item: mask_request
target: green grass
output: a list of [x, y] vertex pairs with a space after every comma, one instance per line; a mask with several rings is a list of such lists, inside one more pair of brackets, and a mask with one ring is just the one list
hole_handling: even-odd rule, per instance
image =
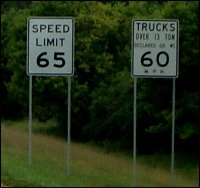
[[[47, 134], [36, 134], [40, 129], [47, 130], [48, 126], [52, 126], [54, 125], [53, 121], [49, 122], [46, 124], [34, 121], [33, 124], [32, 147], [32, 164], [28, 164], [28, 120], [14, 122], [12, 121], [3, 121], [1, 124], [1, 180], [4, 184], [12, 186], [29, 187], [33, 186], [54, 187], [73, 187], [71, 186], [92, 187], [101, 186], [105, 187], [109, 186], [114, 187], [129, 187], [133, 185], [132, 168], [132, 158], [128, 156], [118, 153], [109, 153], [94, 147], [84, 144], [76, 143], [72, 142], [71, 145], [70, 177], [67, 176], [66, 151], [67, 144], [65, 140], [45, 135]], [[170, 154], [169, 156], [162, 154], [153, 154], [155, 155], [141, 156], [137, 156], [137, 186], [156, 187], [170, 186]], [[179, 161], [175, 169], [175, 186], [186, 187], [199, 187], [199, 170], [197, 163], [189, 163], [189, 160], [179, 160], [182, 156], [177, 156]]]

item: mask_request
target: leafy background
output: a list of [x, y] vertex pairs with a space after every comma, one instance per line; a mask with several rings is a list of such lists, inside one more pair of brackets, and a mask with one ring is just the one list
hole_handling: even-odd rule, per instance
[[[19, 119], [28, 117], [28, 88], [29, 78], [26, 73], [27, 39], [27, 17], [32, 16], [71, 16], [75, 18], [75, 73], [72, 79], [72, 120], [71, 134], [73, 140], [84, 142], [92, 142], [111, 149], [132, 151], [133, 129], [133, 79], [131, 75], [131, 25], [132, 19], [178, 19], [180, 24], [179, 53], [179, 76], [176, 80], [176, 123], [175, 132], [176, 150], [197, 151], [199, 128], [199, 30], [199, 1], [110, 1], [106, 2], [96, 1], [1, 1], [1, 90], [2, 106], [1, 115], [3, 119]], [[138, 79], [137, 118], [137, 141], [139, 153], [152, 153], [156, 151], [170, 151], [171, 137], [172, 79]], [[67, 136], [67, 77], [33, 77], [33, 117], [42, 122], [52, 119], [56, 120], [56, 125], [47, 132], [63, 137]]]

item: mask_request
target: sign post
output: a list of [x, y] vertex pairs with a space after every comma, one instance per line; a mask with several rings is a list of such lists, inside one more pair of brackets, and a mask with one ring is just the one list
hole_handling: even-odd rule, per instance
[[70, 173], [70, 137], [71, 99], [71, 77], [74, 73], [74, 30], [75, 30], [73, 17], [29, 17], [27, 20], [27, 67], [26, 71], [29, 76], [29, 135], [29, 162], [31, 165], [32, 157], [32, 137], [31, 139], [32, 127], [32, 76], [68, 76], [68, 126], [67, 155], [67, 175], [71, 174]]
[[142, 20], [132, 20], [132, 47], [131, 74], [134, 78], [134, 114], [133, 118], [134, 118], [133, 128], [134, 132], [133, 147], [133, 182], [136, 187], [136, 122], [136, 110], [137, 82], [137, 78], [173, 78], [172, 97], [172, 142], [171, 165], [171, 186], [173, 186], [174, 180], [174, 140], [175, 118], [175, 80], [178, 76], [178, 56], [179, 46], [178, 48], [179, 40], [179, 21], [177, 20], [166, 19], [158, 20], [159, 19], [151, 20], [146, 19]]
[[29, 164], [33, 163], [32, 162], [32, 76], [29, 76], [29, 128], [28, 126], [29, 130]]
[[68, 128], [67, 143], [67, 174], [69, 177], [70, 173], [70, 142], [71, 138], [70, 140], [71, 125], [71, 120], [70, 122], [71, 118], [71, 77], [68, 77]]

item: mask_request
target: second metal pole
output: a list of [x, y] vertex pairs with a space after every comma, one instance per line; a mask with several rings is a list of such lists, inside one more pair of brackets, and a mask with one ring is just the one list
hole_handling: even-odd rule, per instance
[[68, 125], [67, 134], [67, 176], [71, 175], [70, 174], [70, 134], [71, 124], [70, 126], [71, 122], [71, 78], [69, 75], [68, 80], [68, 122], [67, 127]]
[[175, 79], [177, 78], [173, 78], [172, 94], [172, 140], [171, 145], [172, 143], [171, 148], [171, 187], [174, 187], [174, 150], [175, 134]]

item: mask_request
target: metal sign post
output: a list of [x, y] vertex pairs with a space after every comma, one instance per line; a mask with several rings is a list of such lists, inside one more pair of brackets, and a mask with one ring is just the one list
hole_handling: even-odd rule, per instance
[[133, 185], [135, 188], [137, 184], [136, 181], [136, 127], [137, 119], [136, 121], [137, 114], [136, 116], [137, 112], [136, 110], [137, 106], [136, 102], [137, 100], [136, 101], [137, 97], [137, 79], [135, 76], [134, 81], [134, 104], [133, 108], [134, 114], [133, 119], [134, 123], [133, 127], [134, 125], [133, 130]]
[[71, 121], [71, 77], [68, 77], [68, 127], [67, 131], [68, 129], [67, 144], [67, 174], [69, 177], [70, 173], [70, 142], [71, 138], [70, 137]]
[[26, 70], [29, 77], [29, 163], [32, 164], [32, 76], [67, 76], [68, 78], [68, 125], [68, 130], [67, 137], [68, 135], [67, 146], [67, 175], [70, 175], [70, 140], [71, 108], [71, 77], [74, 73], [74, 40], [75, 26], [74, 28], [75, 21], [73, 17], [29, 17], [27, 20], [27, 70]]
[[172, 97], [172, 136], [171, 171], [171, 187], [174, 183], [174, 140], [175, 118], [175, 78], [178, 77], [178, 55], [179, 47], [178, 49], [179, 35], [179, 20], [170, 20], [166, 19], [160, 20], [144, 20], [132, 20], [132, 51], [131, 56], [132, 60], [131, 69], [131, 73], [134, 78], [134, 104], [133, 108], [134, 113], [133, 132], [133, 182], [134, 186], [137, 186], [136, 181], [136, 118], [136, 112], [137, 82], [137, 77], [146, 78], [173, 78]]
[[29, 158], [29, 164], [33, 163], [32, 162], [32, 76], [29, 76], [29, 127], [28, 125], [29, 133], [29, 150], [28, 154]]
[[175, 141], [175, 78], [173, 78], [172, 89], [172, 138], [171, 145], [172, 143], [171, 148], [171, 187], [174, 187], [174, 147], [175, 143], [174, 145]]

